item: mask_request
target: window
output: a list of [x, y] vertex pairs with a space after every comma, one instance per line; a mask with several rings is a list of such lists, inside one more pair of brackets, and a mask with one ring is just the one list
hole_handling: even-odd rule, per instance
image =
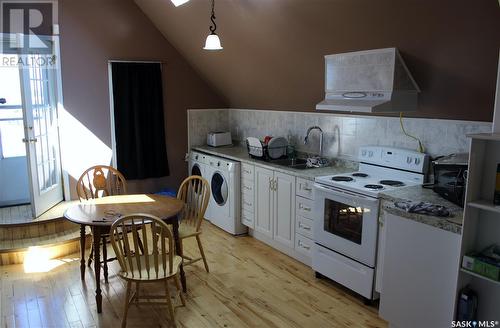
[[[22, 99], [21, 92], [19, 71], [17, 67], [0, 67], [0, 158], [4, 158], [26, 156], [26, 151], [25, 144], [21, 141], [24, 137], [24, 129], [22, 109]], [[0, 54], [0, 60], [3, 58]]]

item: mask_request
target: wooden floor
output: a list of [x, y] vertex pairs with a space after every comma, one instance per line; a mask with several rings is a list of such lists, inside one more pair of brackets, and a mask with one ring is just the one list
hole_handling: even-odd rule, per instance
[[[186, 268], [188, 290], [186, 307], [177, 308], [176, 315], [178, 327], [200, 328], [207, 327], [310, 327], [314, 328], [331, 327], [387, 327], [386, 322], [379, 318], [375, 308], [364, 306], [362, 301], [329, 281], [315, 279], [311, 269], [250, 237], [233, 237], [205, 222], [202, 238], [211, 271], [207, 274], [200, 262]], [[119, 327], [125, 294], [123, 281], [115, 275], [117, 269], [116, 262], [111, 266], [109, 285], [103, 284], [103, 314], [97, 315], [96, 310], [92, 270], [87, 270], [85, 283], [79, 279], [79, 255], [75, 254], [47, 273], [24, 273], [22, 265], [2, 266], [0, 285], [0, 327]], [[133, 305], [129, 311], [128, 327], [169, 327], [166, 307], [139, 307]], [[191, 254], [195, 244], [188, 242], [184, 245], [186, 253]], [[140, 292], [154, 292], [156, 285], [152, 284]]]
[[33, 220], [31, 209], [31, 204], [24, 204], [26, 205], [21, 205], [4, 207], [0, 208], [0, 224], [12, 224], [25, 223], [29, 222]]

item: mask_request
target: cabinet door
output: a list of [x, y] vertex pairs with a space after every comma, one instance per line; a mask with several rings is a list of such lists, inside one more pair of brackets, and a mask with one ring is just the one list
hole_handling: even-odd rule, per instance
[[273, 170], [263, 169], [265, 168], [255, 167], [255, 186], [256, 190], [255, 195], [255, 230], [271, 238], [273, 237], [272, 212], [273, 191], [271, 189], [271, 185], [273, 178]]
[[384, 225], [386, 226], [385, 247], [382, 281], [382, 288], [379, 313], [391, 326], [408, 328], [427, 327], [449, 327], [454, 315], [457, 276], [459, 267], [460, 235], [446, 231], [421, 223], [386, 213]]
[[274, 232], [273, 236], [276, 241], [291, 248], [295, 247], [294, 246], [295, 216], [295, 177], [290, 175], [277, 172], [274, 173], [275, 184], [274, 197]]

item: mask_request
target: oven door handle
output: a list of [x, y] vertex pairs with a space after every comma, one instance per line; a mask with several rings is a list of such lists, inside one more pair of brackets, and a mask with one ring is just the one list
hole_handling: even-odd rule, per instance
[[330, 194], [334, 194], [340, 196], [346, 196], [346, 195], [353, 198], [358, 199], [365, 201], [377, 202], [378, 200], [373, 198], [358, 194], [353, 193], [346, 191], [326, 186], [321, 185], [316, 183], [317, 184], [314, 184], [315, 188], [319, 189], [319, 190]]

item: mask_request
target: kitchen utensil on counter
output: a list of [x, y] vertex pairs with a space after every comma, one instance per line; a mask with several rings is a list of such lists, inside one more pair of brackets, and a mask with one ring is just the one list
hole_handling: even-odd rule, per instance
[[270, 139], [267, 146], [267, 149], [269, 157], [269, 158], [274, 159], [278, 159], [285, 156], [287, 151], [288, 141], [283, 137], [275, 137]]
[[261, 158], [264, 157], [264, 147], [262, 143], [258, 138], [252, 137], [248, 137], [246, 140], [247, 148], [249, 155], [255, 157]]
[[229, 132], [223, 132], [219, 131], [217, 132], [209, 132], [207, 135], [207, 145], [214, 147], [218, 147], [223, 146], [230, 145], [232, 144], [232, 140], [231, 133]]

